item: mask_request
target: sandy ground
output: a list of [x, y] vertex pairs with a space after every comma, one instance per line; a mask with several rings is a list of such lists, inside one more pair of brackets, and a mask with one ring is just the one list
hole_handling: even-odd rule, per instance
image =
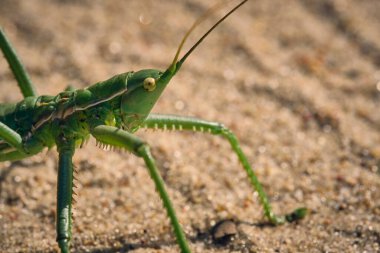
[[[321, 0], [255, 1], [251, 0], [221, 26], [193, 53], [154, 108], [154, 112], [189, 115], [224, 123], [235, 132], [278, 213], [285, 213], [303, 205], [310, 209], [309, 215], [302, 221], [277, 227], [268, 226], [262, 216], [262, 210], [248, 183], [245, 173], [225, 140], [204, 134], [184, 132], [137, 132], [139, 136], [149, 142], [194, 252], [380, 252], [380, 0]], [[156, 1], [76, 1], [0, 0], [0, 22], [23, 60], [40, 94], [56, 94], [70, 84], [76, 87], [84, 87], [122, 72], [147, 68], [165, 69], [171, 61], [181, 37], [191, 23], [213, 3], [199, 0], [179, 1], [170, 0]], [[100, 150], [92, 140], [86, 147], [76, 152], [74, 160], [79, 172], [72, 252], [178, 252], [166, 215], [142, 161], [128, 154]], [[19, 162], [0, 164], [0, 252], [58, 252], [55, 241], [55, 208], [57, 155], [55, 149]], [[4, 59], [0, 61], [1, 102], [19, 101], [22, 97]], [[232, 218], [237, 225], [237, 233], [230, 243], [221, 246], [212, 241], [210, 230], [217, 221]], [[217, 18], [213, 17], [194, 33], [186, 47], [190, 46]]]

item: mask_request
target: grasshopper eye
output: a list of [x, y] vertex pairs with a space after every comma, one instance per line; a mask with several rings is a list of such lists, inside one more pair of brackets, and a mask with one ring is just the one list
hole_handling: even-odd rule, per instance
[[153, 91], [156, 87], [156, 82], [154, 78], [150, 77], [149, 77], [145, 79], [143, 85], [144, 89], [146, 89], [148, 91]]

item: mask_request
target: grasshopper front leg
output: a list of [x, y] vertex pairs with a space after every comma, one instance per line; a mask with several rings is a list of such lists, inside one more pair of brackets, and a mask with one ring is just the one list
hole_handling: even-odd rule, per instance
[[290, 222], [301, 219], [307, 214], [307, 208], [299, 208], [284, 216], [278, 216], [274, 214], [268, 198], [255, 173], [249, 163], [247, 158], [240, 147], [237, 137], [233, 133], [233, 132], [221, 124], [215, 122], [211, 122], [195, 118], [186, 117], [170, 115], [150, 114], [145, 122], [145, 127], [156, 129], [188, 130], [200, 132], [207, 132], [216, 135], [220, 135], [228, 140], [233, 150], [238, 157], [249, 178], [254, 190], [258, 191], [259, 200], [263, 207], [265, 215], [270, 222], [275, 225], [282, 224], [286, 221]]
[[33, 155], [39, 152], [43, 149], [43, 145], [37, 140], [32, 138], [27, 143], [23, 142], [22, 137], [15, 131], [0, 121], [0, 140], [5, 142], [0, 149], [0, 161], [13, 161], [22, 159]]
[[177, 241], [180, 247], [182, 253], [189, 253], [191, 252], [189, 247], [184, 233], [180, 225], [173, 206], [170, 199], [168, 194], [165, 188], [164, 182], [158, 171], [153, 157], [150, 152], [148, 144], [144, 142], [139, 138], [132, 134], [118, 128], [109, 126], [102, 125], [94, 128], [91, 133], [97, 140], [103, 143], [117, 147], [123, 148], [128, 150], [135, 154], [135, 155], [144, 159], [150, 175], [154, 182], [157, 190], [163, 202], [165, 208], [172, 224]]
[[24, 152], [22, 144], [22, 137], [16, 132], [12, 129], [6, 125], [4, 123], [0, 122], [0, 139], [2, 139], [15, 149], [20, 152]]

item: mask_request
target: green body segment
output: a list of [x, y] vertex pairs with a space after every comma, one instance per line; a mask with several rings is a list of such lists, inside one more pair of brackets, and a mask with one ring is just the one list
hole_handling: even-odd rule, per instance
[[[25, 151], [29, 152], [38, 146], [39, 150], [41, 146], [50, 148], [55, 145], [55, 139], [61, 130], [78, 141], [88, 138], [90, 126], [94, 126], [100, 124], [114, 125], [116, 121], [121, 122], [119, 114], [121, 100], [120, 96], [126, 92], [128, 79], [132, 76], [131, 72], [122, 74], [118, 75], [106, 81], [97, 83], [85, 89], [81, 89], [72, 91], [67, 91], [60, 93], [56, 96], [50, 96], [28, 97], [17, 103], [0, 104], [0, 122], [15, 132], [17, 132], [22, 140]], [[16, 143], [8, 143], [15, 147]], [[2, 155], [0, 146], [0, 161]], [[5, 128], [4, 133], [7, 133]]]
[[117, 75], [107, 80], [100, 82], [88, 87], [88, 88], [69, 91], [66, 91], [59, 94], [55, 100], [58, 105], [57, 112], [52, 118], [64, 118], [72, 114], [77, 111], [82, 111], [96, 106], [120, 96], [126, 92], [128, 88], [128, 79], [132, 77], [134, 72], [127, 72], [122, 74]]

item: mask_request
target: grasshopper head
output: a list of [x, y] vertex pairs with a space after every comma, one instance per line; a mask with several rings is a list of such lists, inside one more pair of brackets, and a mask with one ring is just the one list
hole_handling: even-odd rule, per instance
[[133, 73], [128, 80], [127, 86], [128, 88], [126, 93], [122, 95], [121, 104], [121, 115], [124, 126], [127, 130], [132, 132], [137, 130], [149, 114], [151, 110], [175, 73], [172, 73], [167, 70], [165, 72], [153, 69], [145, 69]]
[[202, 16], [198, 18], [182, 39], [175, 56], [169, 67], [164, 71], [152, 69], [141, 70], [132, 74], [129, 78], [127, 83], [128, 91], [122, 96], [121, 103], [121, 114], [124, 126], [127, 130], [132, 132], [137, 130], [142, 124], [148, 116], [151, 110], [166, 87], [172, 78], [178, 71], [187, 58], [200, 43], [225, 19], [248, 0], [245, 0], [241, 2], [225, 15], [208, 30], [191, 48], [182, 58], [178, 60], [180, 52], [186, 40], [193, 30], [214, 11], [220, 8], [224, 4], [218, 4], [211, 8]]

